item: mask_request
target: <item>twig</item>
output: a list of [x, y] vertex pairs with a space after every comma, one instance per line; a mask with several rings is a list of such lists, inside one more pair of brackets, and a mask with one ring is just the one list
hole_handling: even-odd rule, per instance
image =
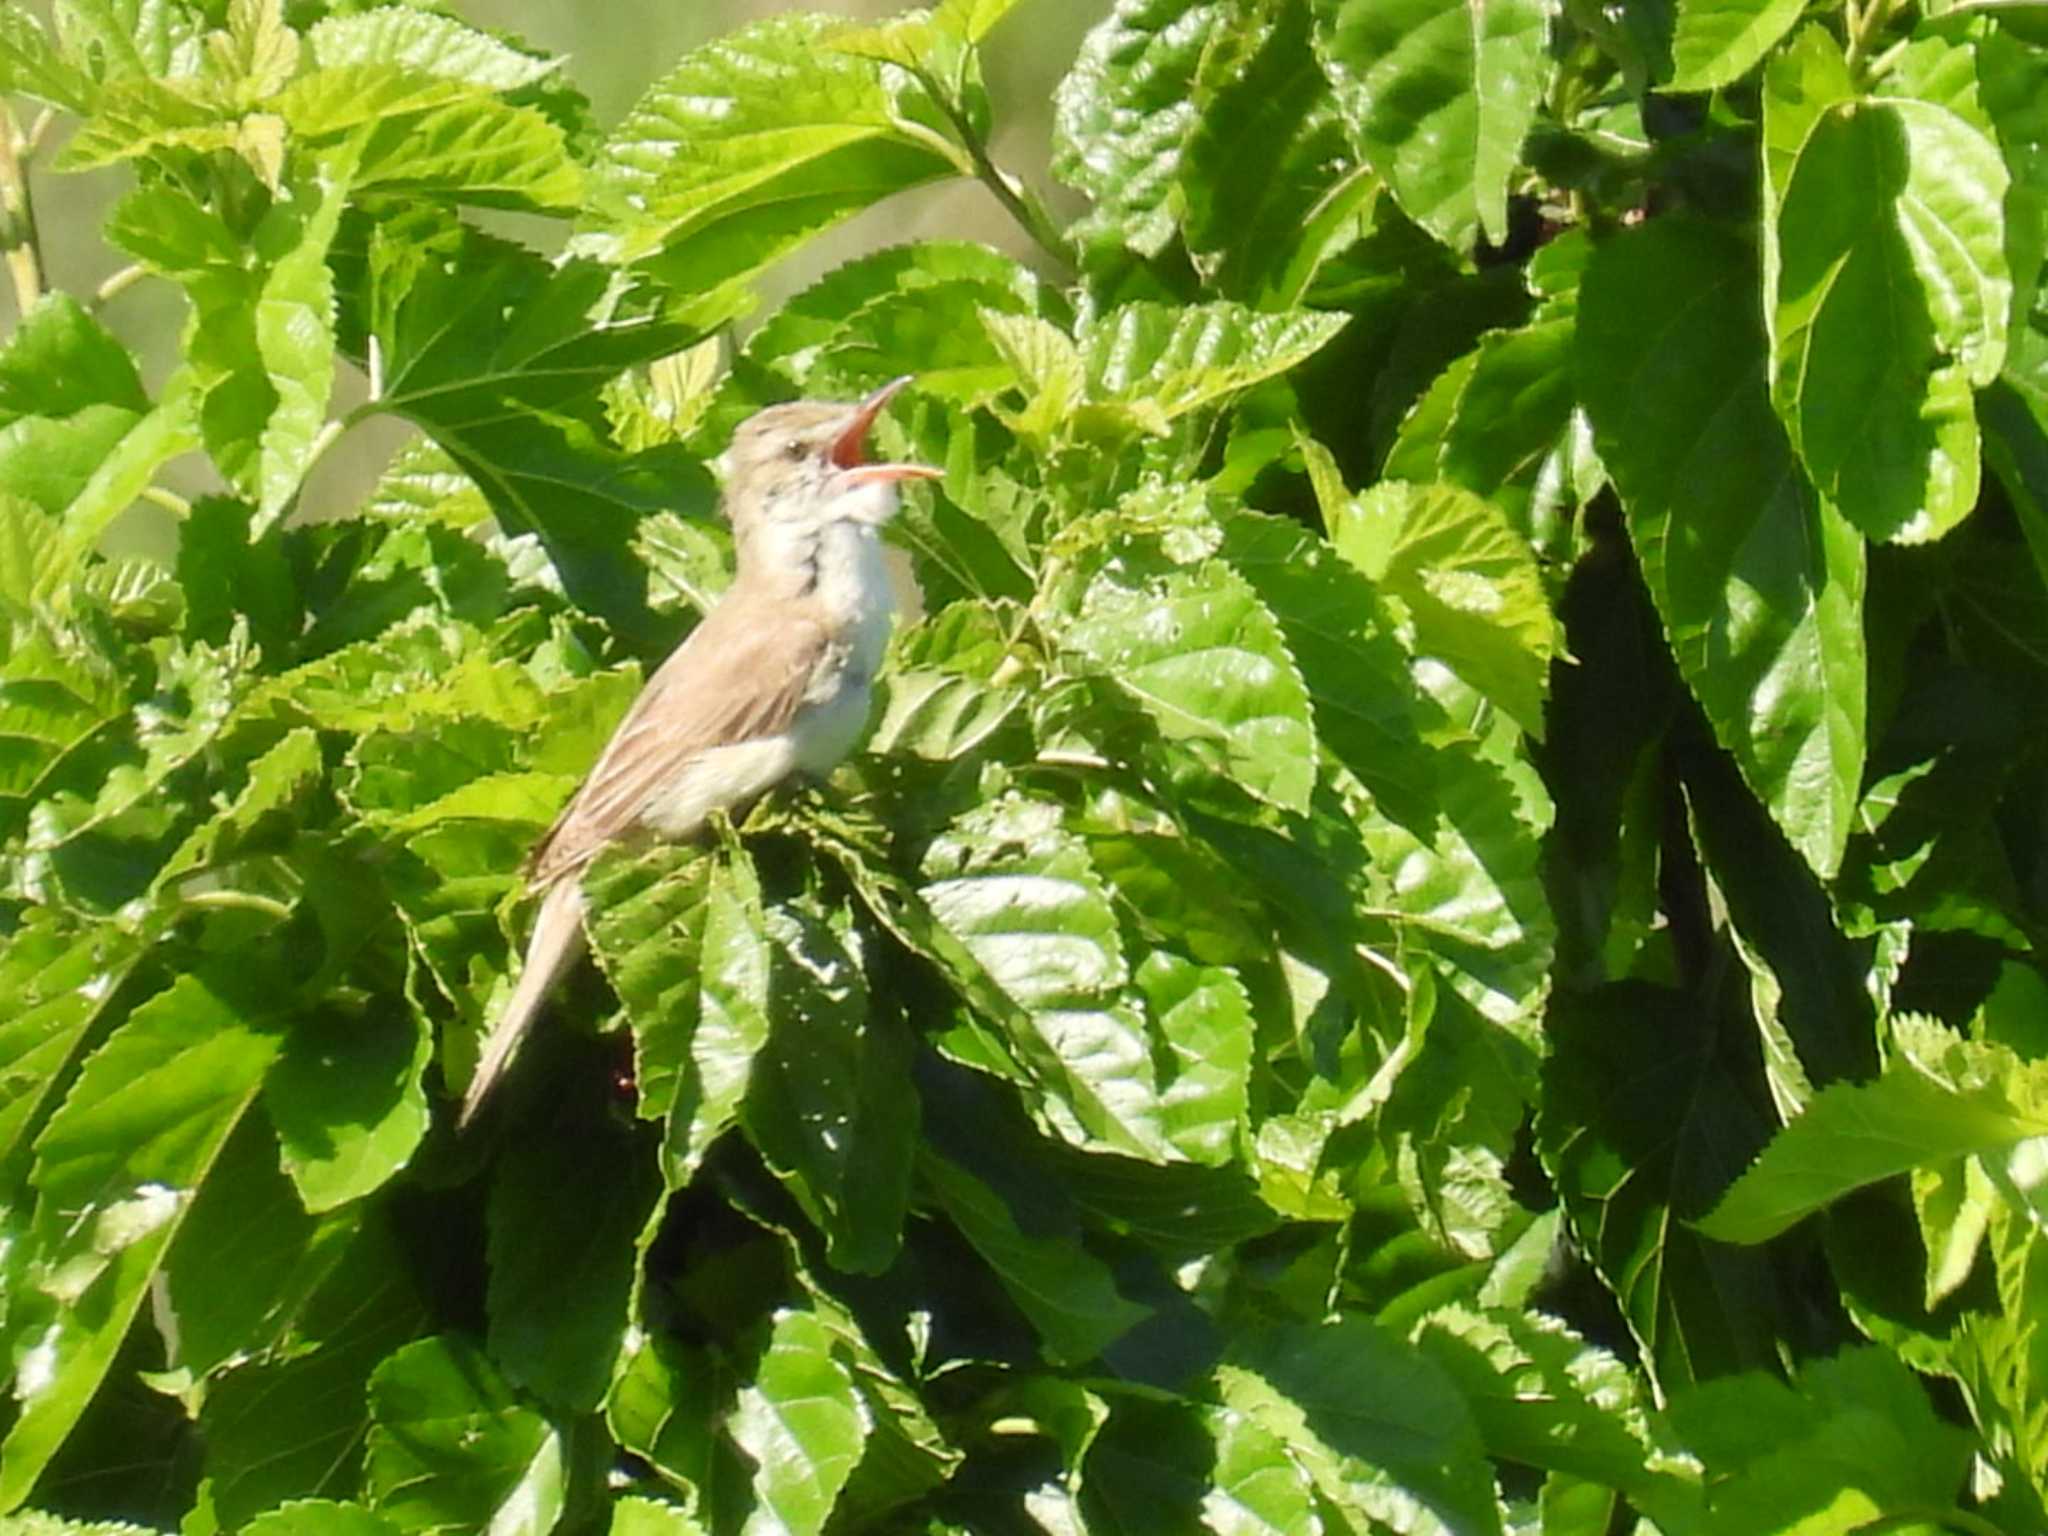
[[1860, 6], [1856, 0], [1848, 0], [1844, 12], [1847, 35], [1845, 53], [1848, 66], [1860, 79], [1868, 80], [1875, 75], [1875, 66], [1868, 56], [1874, 43], [1895, 18], [1900, 7], [1899, 0], [1865, 0]]
[[1072, 270], [1073, 258], [1062, 233], [1054, 227], [1042, 208], [1019, 192], [1019, 184], [992, 161], [985, 144], [972, 128], [956, 99], [921, 67], [914, 71], [959, 137], [978, 178], [1032, 240], [1065, 269]]
[[42, 294], [42, 270], [29, 186], [20, 153], [22, 145], [11, 109], [0, 103], [0, 250], [4, 250], [14, 288], [18, 312], [25, 317]]
[[95, 309], [103, 308], [121, 293], [148, 275], [148, 269], [139, 263], [127, 266], [112, 274], [99, 285], [90, 304]]
[[184, 906], [206, 909], [248, 910], [283, 919], [292, 916], [291, 905], [257, 893], [228, 888], [217, 888], [181, 894], [180, 900]]

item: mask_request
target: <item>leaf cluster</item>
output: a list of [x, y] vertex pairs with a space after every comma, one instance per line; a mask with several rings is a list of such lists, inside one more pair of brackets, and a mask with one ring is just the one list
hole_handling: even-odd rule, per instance
[[[1634, 0], [1112, 0], [1057, 93], [1053, 169], [1087, 204], [1068, 225], [995, 160], [982, 60], [1012, 0], [952, 0], [871, 23], [777, 13], [692, 50], [615, 126], [597, 125], [557, 59], [427, 4], [57, 0], [51, 21], [0, 11], [0, 114], [0, 243], [25, 306], [0, 355], [0, 816], [0, 1519], [30, 1532], [879, 1532], [1552, 1533], [2039, 1529], [2048, 1492], [2048, 1374], [2035, 1383], [2048, 1118], [2048, 753], [2028, 726], [2048, 696], [2048, 40], [2018, 6]], [[910, 372], [879, 449], [943, 469], [891, 532], [916, 608], [897, 629], [865, 744], [828, 784], [781, 792], [698, 846], [612, 849], [588, 873], [591, 948], [482, 1132], [456, 1136], [449, 1111], [515, 968], [528, 907], [516, 871], [659, 660], [731, 579], [713, 464], [736, 422], [787, 397], [852, 398]], [[150, 382], [101, 310], [40, 271], [30, 203], [44, 172], [120, 179], [104, 238], [184, 314], [176, 362]], [[1035, 255], [940, 239], [865, 254], [743, 327], [769, 266], [890, 195], [948, 177], [977, 180]], [[382, 416], [412, 432], [361, 506], [312, 517], [307, 478], [339, 435]], [[176, 517], [169, 558], [121, 553], [137, 504]], [[197, 457], [213, 489], [186, 502], [161, 477]]]

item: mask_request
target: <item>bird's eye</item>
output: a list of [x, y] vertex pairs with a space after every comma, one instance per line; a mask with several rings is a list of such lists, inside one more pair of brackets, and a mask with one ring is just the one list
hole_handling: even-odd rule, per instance
[[792, 461], [800, 461], [805, 455], [805, 447], [800, 441], [791, 440], [784, 449], [785, 456]]

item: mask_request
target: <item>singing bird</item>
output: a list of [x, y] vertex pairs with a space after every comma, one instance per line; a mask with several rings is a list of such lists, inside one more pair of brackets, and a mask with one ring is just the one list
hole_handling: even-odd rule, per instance
[[630, 836], [682, 841], [699, 833], [714, 810], [736, 813], [794, 773], [826, 774], [852, 749], [867, 719], [871, 684], [887, 641], [895, 597], [878, 534], [897, 508], [900, 482], [939, 474], [925, 465], [866, 462], [863, 448], [870, 426], [908, 377], [894, 380], [856, 404], [799, 401], [768, 407], [739, 426], [729, 447], [723, 508], [734, 537], [736, 578], [718, 603], [650, 679], [569, 804], [530, 854], [526, 882], [542, 899], [520, 977], [509, 1003], [492, 1027], [463, 1100], [461, 1123], [471, 1121], [510, 1061], [552, 986], [584, 950], [582, 873], [603, 847]]

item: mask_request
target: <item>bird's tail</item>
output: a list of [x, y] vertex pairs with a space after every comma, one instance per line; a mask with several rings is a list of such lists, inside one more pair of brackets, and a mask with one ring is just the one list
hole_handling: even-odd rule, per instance
[[467, 1127], [507, 1067], [557, 977], [584, 952], [583, 905], [579, 882], [573, 875], [554, 884], [542, 901], [515, 993], [491, 1029], [464, 1096], [458, 1124]]

